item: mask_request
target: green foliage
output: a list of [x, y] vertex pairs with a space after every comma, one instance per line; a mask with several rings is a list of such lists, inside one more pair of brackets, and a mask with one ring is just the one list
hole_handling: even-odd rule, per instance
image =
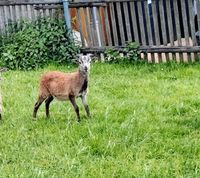
[[136, 42], [128, 42], [124, 51], [125, 51], [126, 55], [127, 53], [126, 59], [128, 62], [133, 63], [141, 61], [140, 57], [139, 44]]
[[114, 48], [110, 48], [106, 49], [105, 54], [105, 56], [106, 62], [113, 63], [134, 63], [139, 62], [141, 61], [140, 57], [139, 44], [135, 42], [128, 42], [123, 52], [125, 54], [127, 54], [123, 57], [121, 56], [119, 51], [118, 50]]
[[113, 63], [118, 63], [122, 60], [122, 56], [121, 58], [119, 51], [113, 48], [108, 48], [107, 50], [106, 48], [105, 54], [105, 58], [106, 62]]
[[23, 21], [16, 26], [16, 31], [12, 32], [11, 30], [7, 29], [9, 32], [9, 36], [2, 36], [3, 40], [0, 40], [4, 43], [0, 49], [0, 54], [1, 64], [11, 69], [30, 70], [36, 68], [42, 67], [49, 63], [54, 63], [63, 64], [70, 63], [71, 61], [79, 51], [79, 47], [73, 42], [72, 36], [70, 31], [66, 29], [64, 21], [60, 20], [53, 20], [49, 18], [39, 19], [34, 22], [27, 22]]

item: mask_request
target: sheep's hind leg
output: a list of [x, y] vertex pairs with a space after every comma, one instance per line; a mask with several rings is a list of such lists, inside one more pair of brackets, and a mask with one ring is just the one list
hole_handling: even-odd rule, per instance
[[75, 97], [73, 96], [69, 96], [70, 101], [72, 104], [76, 112], [77, 116], [78, 122], [80, 122], [80, 118], [79, 109], [78, 105], [76, 104]]
[[49, 112], [49, 106], [50, 104], [53, 100], [54, 99], [53, 96], [49, 96], [45, 101], [46, 113], [46, 117], [50, 118], [49, 117], [50, 115]]
[[84, 96], [81, 96], [82, 102], [83, 104], [88, 117], [91, 117], [89, 108], [87, 100], [87, 96], [86, 95], [82, 95]]
[[38, 100], [35, 104], [33, 115], [34, 118], [36, 118], [37, 112], [40, 106], [46, 98], [45, 98], [41, 96], [38, 98]]

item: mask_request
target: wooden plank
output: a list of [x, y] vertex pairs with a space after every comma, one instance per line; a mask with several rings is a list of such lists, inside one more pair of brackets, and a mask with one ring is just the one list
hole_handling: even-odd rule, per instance
[[[181, 34], [180, 23], [179, 9], [178, 8], [177, 0], [174, 0], [173, 2], [175, 18], [176, 30], [176, 34], [177, 38], [178, 46], [182, 46]], [[183, 60], [183, 54], [181, 53], [177, 54], [176, 53], [176, 58], [177, 62], [179, 62]]]
[[[148, 1], [145, 1], [144, 4], [145, 14], [147, 27], [148, 39], [148, 44], [149, 46], [153, 46], [152, 30], [152, 28], [150, 20], [150, 11], [148, 3]], [[152, 54], [147, 54], [147, 58], [149, 62], [152, 62], [154, 59], [154, 55]]]
[[200, 0], [196, 0], [197, 10], [197, 18], [198, 20], [197, 19], [198, 23], [198, 31], [200, 31]]
[[139, 2], [137, 2], [138, 8], [139, 21], [140, 23], [139, 22], [140, 26], [141, 36], [142, 41], [142, 45], [147, 45], [145, 34], [145, 30], [143, 17], [142, 8], [142, 2], [137, 1]]
[[52, 9], [49, 9], [50, 18], [53, 19], [53, 16]]
[[[41, 0], [1, 0], [0, 3], [0, 5], [19, 5], [34, 4], [48, 4], [48, 3], [50, 4], [53, 3], [51, 4], [56, 3], [61, 4], [62, 2], [62, 0], [42, 0], [42, 3]], [[105, 2], [128, 2], [141, 1], [145, 1], [143, 0], [88, 0], [87, 3], [91, 3], [96, 2], [94, 3]], [[86, 2], [79, 2], [81, 5], [81, 3], [83, 4]]]
[[145, 8], [145, 12], [147, 25], [147, 29], [148, 37], [149, 45], [152, 46], [153, 44], [152, 33], [152, 29], [150, 19], [150, 14], [148, 13], [150, 13], [149, 9], [150, 11], [148, 3], [146, 0], [144, 6]]
[[[49, 17], [50, 16], [50, 12], [49, 9], [45, 9], [44, 11], [44, 15], [45, 17]], [[46, 7], [50, 5], [46, 4], [43, 6]]]
[[50, 12], [50, 15], [52, 19], [55, 19], [56, 13], [56, 9], [52, 9]]
[[156, 2], [155, 0], [152, 0], [152, 10], [154, 25], [154, 29], [155, 35], [154, 33], [155, 37], [155, 45], [160, 45], [161, 44], [160, 41], [159, 27], [158, 24], [158, 15], [157, 11]]
[[[152, 46], [154, 47], [146, 46], [142, 46], [139, 48], [140, 52], [149, 53], [173, 53], [186, 52], [184, 53], [189, 52], [196, 52], [194, 53], [200, 52], [200, 46], [180, 46], [182, 47], [175, 46], [169, 47], [171, 46], [162, 46], [156, 47]], [[93, 47], [91, 48], [81, 48], [82, 53], [84, 50], [84, 52], [93, 53], [102, 53], [107, 49], [110, 47], [96, 47], [98, 48]], [[116, 49], [120, 52], [124, 53], [124, 47], [115, 47], [115, 49]]]
[[14, 6], [15, 18], [16, 22], [15, 20], [16, 24], [15, 25], [15, 29], [16, 31], [19, 27], [19, 22], [20, 18], [19, 13], [20, 12], [19, 7], [21, 6], [16, 6], [18, 5]]
[[95, 28], [95, 21], [93, 12], [93, 8], [89, 8], [89, 14], [90, 20], [89, 21], [90, 23], [91, 37], [93, 45], [94, 46], [98, 46], [98, 42]]
[[109, 46], [112, 46], [111, 32], [109, 18], [108, 13], [109, 7], [104, 7], [105, 17], [106, 32], [106, 36], [108, 43]]
[[26, 6], [27, 5], [21, 5], [21, 18], [24, 20], [28, 19], [27, 18], [26, 11], [27, 13]]
[[6, 32], [8, 35], [9, 33], [8, 29], [10, 16], [10, 11], [9, 6], [3, 6], [4, 8], [4, 20]]
[[[44, 13], [43, 9], [41, 9], [37, 12], [39, 12], [39, 17], [42, 18], [44, 17]], [[38, 5], [42, 7], [44, 5], [40, 4]]]
[[131, 16], [133, 28], [134, 37], [134, 41], [139, 43], [139, 32], [137, 23], [135, 10], [134, 3], [135, 2], [130, 2], [131, 14]]
[[[161, 28], [161, 32], [162, 36], [163, 44], [164, 45], [166, 46], [168, 42], [167, 41], [167, 32], [166, 19], [164, 13], [164, 1], [166, 0], [159, 0], [159, 12], [160, 16]], [[168, 60], [169, 56], [168, 54], [163, 53], [162, 55], [164, 56], [162, 58], [164, 63], [165, 62]]]
[[[174, 46], [174, 30], [172, 18], [171, 7], [171, 1], [169, 0], [167, 0], [166, 3], [167, 16], [168, 26], [169, 32], [170, 46]], [[171, 52], [169, 55], [169, 60], [171, 60], [177, 57], [173, 54]]]
[[1, 0], [0, 2], [0, 6], [5, 5], [25, 5], [30, 4], [28, 5], [35, 4], [39, 4], [54, 3], [62, 3], [62, 0], [41, 0], [43, 1], [39, 0]]
[[[190, 20], [189, 19], [190, 23], [189, 22], [190, 26], [192, 40], [192, 44], [190, 45], [196, 46], [197, 44], [195, 33], [195, 27], [194, 20], [193, 7], [193, 3], [192, 1], [188, 1], [189, 18]], [[190, 59], [193, 63], [195, 59], [193, 59], [197, 56], [193, 53], [190, 54]]]
[[168, 19], [167, 17], [168, 22], [169, 34], [171, 47], [172, 46], [174, 45], [174, 33], [172, 19], [171, 8], [170, 4], [170, 0], [167, 0], [166, 3], [167, 11], [167, 15]]
[[97, 16], [99, 23], [99, 29], [101, 40], [101, 45], [103, 45], [104, 47], [105, 43], [105, 36], [103, 28], [103, 23], [102, 19], [101, 8], [99, 7], [97, 7]]
[[181, 46], [182, 45], [181, 38], [181, 31], [180, 26], [180, 22], [179, 18], [180, 20], [179, 14], [178, 5], [177, 4], [177, 0], [175, 0], [173, 1], [174, 5], [174, 11], [175, 17], [176, 31], [177, 38], [178, 42], [178, 46]]
[[188, 1], [189, 9], [188, 7], [190, 19], [190, 25], [192, 38], [193, 44], [192, 45], [196, 46], [197, 43], [195, 33], [195, 26], [194, 21], [193, 6], [192, 1]]
[[[189, 30], [187, 20], [186, 8], [186, 4], [185, 0], [183, 0], [182, 2], [181, 0], [181, 5], [182, 17], [183, 21], [184, 33], [185, 41], [187, 46], [190, 45], [189, 38]], [[191, 54], [187, 53], [187, 58], [184, 58], [185, 61], [183, 62], [188, 62], [190, 59], [190, 55]]]
[[[59, 9], [57, 10], [58, 12], [58, 18], [60, 19], [64, 19], [64, 14], [63, 9]], [[43, 9], [43, 11], [44, 11], [44, 10]], [[84, 23], [84, 22], [83, 21], [83, 23]]]
[[81, 38], [82, 46], [85, 47], [85, 42], [83, 34], [82, 24], [80, 12], [80, 8], [77, 9], [78, 14], [78, 18], [79, 30]]
[[89, 23], [90, 19], [89, 14], [89, 8], [84, 8], [84, 12], [86, 24], [87, 32], [87, 36], [88, 46], [92, 46], [91, 47], [93, 46], [92, 40], [91, 31]]
[[3, 7], [0, 6], [0, 32], [3, 33], [4, 25], [4, 11]]
[[164, 2], [162, 2], [166, 0], [160, 0], [159, 3], [159, 9], [161, 21], [161, 26], [162, 34], [163, 44], [166, 45], [167, 45], [167, 27], [165, 22], [166, 20], [164, 14]]
[[122, 17], [121, 6], [120, 2], [117, 2], [116, 4], [117, 8], [117, 12], [119, 27], [121, 40], [121, 44], [124, 45], [125, 45], [125, 36], [124, 31], [125, 33], [124, 28], [123, 21]]
[[[44, 4], [42, 5], [49, 4], [53, 4], [54, 8], [63, 8], [62, 3], [63, 5], [62, 0], [60, 1], [43, 0], [33, 0], [21, 1], [23, 0], [15, 1], [3, 1], [1, 0], [0, 2], [0, 6], [17, 5], [29, 5]], [[97, 1], [93, 2], [94, 1], [90, 1], [88, 2], [69, 2], [69, 6], [70, 8], [87, 7], [99, 7], [106, 6], [106, 4], [103, 0], [102, 2]], [[49, 7], [45, 7], [48, 8], [52, 8], [52, 6], [47, 6]], [[37, 8], [41, 8], [39, 7], [37, 6]], [[59, 6], [56, 6], [57, 5]]]
[[14, 32], [15, 31], [14, 26], [15, 21], [16, 23], [15, 10], [14, 6], [9, 6], [10, 10], [10, 14], [11, 26], [12, 27], [11, 31]]
[[114, 39], [114, 44], [115, 46], [119, 45], [119, 42], [118, 37], [116, 24], [115, 13], [114, 4], [112, 3], [110, 3], [111, 18], [112, 28], [112, 32]]
[[186, 4], [184, 0], [182, 0], [181, 3], [181, 7], [183, 22], [184, 30], [184, 34], [186, 41], [186, 45], [189, 45], [189, 31], [187, 23], [186, 7]]
[[35, 8], [33, 13], [34, 15], [34, 20], [37, 20], [39, 16], [39, 14], [38, 10], [35, 10]]
[[126, 30], [128, 41], [132, 41], [131, 29], [130, 24], [130, 20], [128, 10], [129, 12], [128, 7], [128, 5], [126, 1], [125, 3], [124, 1], [123, 6], [125, 17]]
[[[155, 35], [154, 33], [155, 39], [155, 45], [157, 46], [161, 44], [160, 39], [159, 27], [158, 20], [158, 16], [157, 9], [156, 0], [152, 0], [152, 12], [154, 24], [154, 31]], [[161, 55], [159, 54], [155, 54], [155, 62], [158, 63], [161, 59]]]
[[27, 9], [28, 19], [30, 20], [34, 19], [32, 18], [32, 14], [33, 8], [32, 10], [31, 5], [27, 5]]

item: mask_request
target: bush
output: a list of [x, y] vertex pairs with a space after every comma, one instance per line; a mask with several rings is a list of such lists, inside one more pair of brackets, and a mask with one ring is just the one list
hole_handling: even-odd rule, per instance
[[112, 48], [108, 48], [105, 52], [105, 58], [106, 62], [115, 63], [133, 63], [141, 61], [139, 48], [139, 44], [135, 42], [128, 42], [124, 50], [123, 51], [124, 54], [127, 54], [123, 57], [121, 56], [119, 51], [116, 49]]
[[2, 65], [11, 69], [29, 70], [45, 66], [43, 65], [51, 63], [66, 64], [72, 62], [72, 60], [76, 55], [79, 51], [79, 48], [74, 42], [70, 31], [66, 29], [64, 21], [60, 20], [53, 20], [49, 18], [44, 19], [39, 19], [34, 22], [20, 22], [15, 32], [9, 31], [9, 36], [5, 36], [1, 37], [3, 44], [0, 50], [0, 57]]
[[126, 59], [128, 62], [133, 63], [141, 61], [139, 48], [139, 44], [135, 42], [128, 42], [124, 51], [125, 51], [126, 55], [127, 53]]
[[113, 63], [118, 63], [122, 60], [122, 56], [121, 58], [119, 51], [113, 48], [108, 48], [107, 50], [106, 48], [105, 54], [105, 58], [106, 62]]

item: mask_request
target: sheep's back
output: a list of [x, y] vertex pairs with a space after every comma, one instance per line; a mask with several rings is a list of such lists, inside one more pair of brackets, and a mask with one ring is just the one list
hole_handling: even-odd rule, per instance
[[71, 91], [71, 88], [73, 88], [73, 81], [72, 83], [74, 73], [66, 73], [60, 72], [54, 71], [56, 72], [49, 72], [43, 75], [41, 80], [41, 84], [42, 88], [44, 88], [53, 96], [59, 99], [60, 100], [64, 100], [68, 99], [68, 97]]

